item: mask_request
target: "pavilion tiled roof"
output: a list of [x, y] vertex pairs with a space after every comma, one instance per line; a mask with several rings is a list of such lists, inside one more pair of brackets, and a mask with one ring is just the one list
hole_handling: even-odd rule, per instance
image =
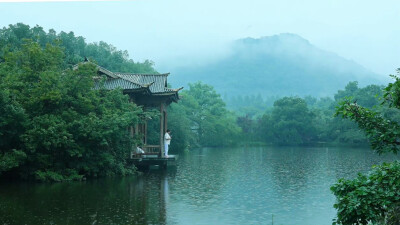
[[131, 82], [121, 78], [114, 78], [112, 79], [107, 79], [106, 82], [105, 80], [103, 86], [100, 82], [96, 82], [95, 84], [95, 88], [97, 89], [104, 88], [108, 90], [111, 90], [119, 88], [126, 90], [133, 90], [142, 88], [142, 86], [138, 84], [134, 83]]
[[[139, 90], [147, 92], [153, 95], [177, 95], [178, 91], [183, 88], [176, 89], [172, 89], [167, 87], [167, 78], [170, 73], [158, 74], [146, 74], [126, 73], [122, 73], [112, 72], [100, 66], [89, 61], [85, 61], [84, 63], [90, 63], [96, 66], [99, 72], [106, 75], [107, 79], [103, 82], [105, 83], [96, 82], [95, 88], [97, 89], [104, 88], [110, 90], [120, 88], [126, 91], [132, 91]], [[77, 65], [73, 68], [76, 69]]]
[[116, 75], [122, 78], [138, 84], [140, 84], [144, 87], [148, 87], [152, 93], [159, 93], [170, 92], [174, 90], [167, 88], [167, 76], [170, 74], [136, 74], [120, 73], [116, 73]]

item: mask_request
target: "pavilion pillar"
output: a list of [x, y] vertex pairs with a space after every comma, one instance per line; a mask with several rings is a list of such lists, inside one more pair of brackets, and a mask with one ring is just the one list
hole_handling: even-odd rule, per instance
[[139, 134], [139, 124], [136, 124], [134, 130], [134, 132], [135, 134]]
[[148, 128], [147, 124], [147, 120], [145, 120], [144, 127], [144, 145], [147, 145], [147, 126]]
[[164, 131], [166, 132], [168, 128], [167, 122], [168, 120], [167, 107], [164, 107]]
[[[130, 136], [133, 140], [134, 134], [134, 129], [132, 125], [129, 127]], [[131, 96], [130, 95], [129, 102], [133, 104], [133, 100]]]
[[164, 112], [164, 103], [161, 103], [160, 106], [160, 155], [161, 157], [164, 156], [165, 149], [164, 148], [164, 137], [165, 127]]
[[[129, 127], [130, 138], [134, 139], [135, 131], [133, 126], [132, 125], [130, 126]], [[132, 146], [132, 148], [130, 154], [130, 158], [132, 158], [136, 148], [136, 146]], [[132, 103], [133, 105], [133, 100], [131, 95], [129, 99], [130, 103]]]

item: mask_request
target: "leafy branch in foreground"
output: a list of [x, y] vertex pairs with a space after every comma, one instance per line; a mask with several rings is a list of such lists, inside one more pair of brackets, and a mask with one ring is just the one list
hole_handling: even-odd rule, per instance
[[396, 153], [399, 151], [400, 137], [400, 128], [399, 124], [393, 121], [388, 120], [378, 113], [364, 107], [360, 106], [356, 103], [352, 102], [350, 98], [345, 99], [347, 100], [342, 101], [336, 111], [336, 115], [342, 115], [343, 118], [348, 118], [354, 121], [358, 124], [359, 128], [363, 130], [366, 134], [370, 142], [372, 148], [380, 154], [388, 152]]
[[337, 224], [367, 224], [370, 222], [386, 224], [396, 224], [396, 216], [400, 212], [399, 208], [400, 196], [400, 162], [396, 162], [392, 163], [385, 163], [382, 165], [374, 167], [372, 172], [367, 176], [359, 173], [356, 179], [350, 180], [340, 179], [337, 184], [336, 184], [331, 187], [331, 191], [338, 197], [338, 201], [334, 206], [338, 211], [338, 215], [336, 220]]
[[[337, 217], [332, 224], [400, 224], [400, 162], [396, 161], [392, 163], [384, 163], [383, 165], [375, 167], [369, 175], [365, 175], [359, 174], [357, 178], [350, 180], [340, 179], [337, 184], [333, 185], [331, 188], [337, 199], [334, 206], [337, 210]], [[378, 154], [387, 153], [392, 153], [396, 154], [399, 150], [400, 138], [400, 125], [396, 122], [386, 118], [380, 114], [367, 108], [362, 107], [347, 97], [336, 109], [336, 116], [340, 115], [345, 118], [355, 121], [361, 129], [365, 132], [372, 147]], [[400, 80], [398, 76], [392, 76], [396, 81], [388, 85], [384, 90], [382, 105], [386, 104], [392, 108], [400, 109]], [[396, 72], [400, 73], [399, 68]]]

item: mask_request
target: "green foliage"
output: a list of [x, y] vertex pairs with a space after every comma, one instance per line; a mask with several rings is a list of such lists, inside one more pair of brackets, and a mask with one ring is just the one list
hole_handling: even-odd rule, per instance
[[311, 96], [299, 97], [285, 97], [276, 100], [273, 106], [264, 110], [263, 115], [259, 111], [254, 113], [245, 114], [243, 117], [239, 111], [238, 123], [242, 128], [246, 136], [251, 136], [248, 140], [279, 144], [282, 145], [326, 143], [331, 143], [347, 145], [367, 145], [367, 138], [364, 133], [360, 131], [356, 123], [342, 118], [334, 117], [334, 106], [344, 99], [348, 96], [353, 96], [353, 99], [364, 106], [373, 107], [383, 113], [388, 114], [391, 118], [395, 118], [400, 121], [398, 114], [384, 105], [380, 105], [378, 100], [382, 95], [382, 91], [383, 87], [376, 85], [370, 85], [359, 89], [357, 82], [350, 82], [343, 90], [339, 90], [335, 96], [335, 100], [328, 97], [316, 98]]
[[[392, 76], [396, 79], [395, 83], [390, 83], [384, 90], [382, 103], [380, 108], [378, 108], [374, 111], [362, 106], [361, 104], [371, 107], [372, 106], [376, 106], [375, 101], [371, 99], [367, 102], [365, 95], [360, 95], [350, 98], [342, 98], [336, 110], [336, 116], [340, 115], [344, 118], [348, 118], [352, 120], [365, 132], [372, 147], [375, 150], [380, 154], [387, 152], [397, 153], [399, 149], [398, 143], [399, 131], [399, 125], [397, 122], [385, 117], [385, 113], [393, 107], [398, 109], [400, 105], [393, 100], [397, 98], [398, 92], [397, 86], [399, 82], [398, 77]], [[369, 92], [381, 94], [381, 92], [377, 87], [369, 86], [362, 90], [362, 92]], [[363, 99], [357, 96], [364, 96]], [[361, 102], [359, 104], [358, 102], [360, 98]], [[389, 109], [385, 106], [389, 105]]]
[[351, 102], [351, 100], [347, 99], [341, 103], [337, 109], [337, 115], [341, 115], [346, 118], [349, 118], [355, 121], [358, 125], [366, 134], [371, 144], [371, 147], [374, 149], [380, 154], [387, 152], [391, 152], [396, 153], [399, 151], [399, 141], [398, 141], [400, 129], [399, 124], [391, 121], [385, 118], [381, 115], [376, 112], [360, 106], [356, 103]]
[[[331, 188], [337, 199], [335, 206], [338, 210], [336, 222], [339, 224], [365, 224], [370, 223], [393, 224], [399, 224], [400, 202], [400, 161], [390, 163], [385, 163], [381, 166], [376, 167], [369, 176], [359, 175], [355, 180], [346, 180], [342, 179]], [[345, 118], [349, 118], [357, 123], [367, 136], [372, 148], [380, 154], [385, 153], [397, 153], [399, 150], [400, 128], [398, 122], [385, 117], [384, 110], [375, 111], [361, 106], [351, 99], [348, 98], [340, 103], [336, 110], [336, 115], [340, 115]], [[400, 79], [396, 76], [392, 76], [396, 81], [388, 85], [384, 90], [382, 106], [387, 105], [399, 109], [400, 105], [399, 97], [400, 93]]]
[[25, 44], [24, 40], [27, 39], [37, 43], [42, 48], [46, 47], [46, 44], [57, 45], [62, 48], [65, 56], [62, 63], [62, 68], [66, 68], [71, 67], [83, 61], [85, 57], [89, 58], [111, 71], [137, 73], [157, 73], [153, 67], [153, 62], [146, 60], [143, 63], [135, 62], [131, 59], [129, 59], [129, 55], [127, 51], [122, 51], [111, 45], [101, 41], [98, 43], [87, 43], [83, 37], [77, 36], [72, 32], [61, 32], [57, 34], [55, 30], [51, 29], [46, 33], [43, 28], [38, 25], [32, 28], [28, 25], [22, 23], [18, 23], [7, 28], [0, 29], [0, 63], [7, 52], [18, 50]]
[[241, 129], [236, 125], [235, 118], [226, 108], [225, 104], [221, 98], [211, 86], [199, 82], [194, 84], [189, 85], [189, 90], [186, 90], [181, 93], [181, 99], [178, 105], [172, 105], [169, 115], [170, 115], [169, 126], [171, 128], [173, 135], [172, 148], [176, 147], [183, 150], [186, 146], [228, 146], [236, 144]]
[[349, 97], [352, 97], [354, 101], [356, 101], [359, 105], [370, 108], [376, 106], [380, 105], [379, 99], [382, 95], [383, 86], [375, 85], [369, 85], [363, 88], [358, 88], [358, 82], [356, 81], [352, 81], [354, 82], [350, 82], [346, 85], [345, 90], [340, 90], [336, 93], [334, 97], [337, 103], [344, 100]]
[[335, 220], [337, 224], [367, 224], [371, 223], [375, 224], [379, 223], [386, 224], [399, 224], [400, 222], [397, 213], [400, 200], [400, 162], [397, 161], [393, 163], [385, 163], [374, 168], [369, 175], [358, 174], [357, 178], [350, 180], [340, 179], [337, 184], [333, 185], [331, 189], [336, 196], [338, 200], [334, 206], [338, 211], [338, 218]]
[[0, 157], [0, 174], [5, 171], [8, 171], [19, 166], [26, 160], [26, 156], [25, 152], [16, 150], [15, 149], [9, 150], [9, 148], [7, 152], [7, 150], [3, 150], [2, 154]]
[[[400, 79], [398, 76], [392, 75], [390, 76], [396, 81], [393, 83], [389, 83], [387, 87], [384, 90], [384, 102], [382, 103], [386, 103], [389, 104], [389, 107], [393, 107], [400, 108]], [[400, 72], [400, 68], [397, 69], [397, 73], [399, 76]]]
[[71, 169], [67, 169], [65, 174], [61, 175], [60, 173], [52, 171], [36, 171], [35, 174], [35, 178], [40, 181], [56, 181], [58, 182], [63, 181], [82, 180], [83, 176], [84, 175], [79, 175], [76, 170]]
[[26, 159], [26, 154], [20, 149], [22, 148], [20, 136], [24, 133], [27, 121], [27, 116], [25, 111], [21, 105], [11, 96], [10, 91], [4, 84], [4, 75], [3, 77], [0, 72], [0, 174], [5, 171], [8, 171], [19, 166], [19, 165], [23, 164]]
[[93, 77], [97, 74], [95, 66], [88, 64], [81, 65], [77, 70], [64, 69], [64, 49], [58, 46], [47, 44], [43, 48], [39, 43], [28, 40], [21, 42], [21, 48], [4, 54], [4, 62], [0, 64], [1, 89], [0, 93], [1, 109], [0, 120], [1, 134], [0, 143], [2, 160], [0, 172], [11, 172], [26, 177], [31, 177], [41, 180], [51, 180], [55, 181], [76, 179], [80, 179], [84, 176], [101, 176], [124, 175], [133, 171], [128, 165], [127, 161], [133, 144], [128, 132], [127, 127], [139, 122], [142, 109], [130, 103], [128, 97], [122, 94], [122, 90], [107, 91], [103, 90], [98, 91], [94, 90]]
[[11, 98], [9, 90], [5, 89], [1, 83], [0, 85], [0, 149], [11, 149], [20, 147], [19, 142], [20, 141], [19, 136], [23, 133], [27, 120], [27, 116], [24, 110], [19, 103]]
[[177, 104], [173, 104], [169, 106], [168, 112], [169, 129], [173, 131], [172, 136], [173, 134], [173, 140], [171, 143], [171, 149], [180, 150], [184, 150], [189, 148], [192, 146], [197, 146], [197, 139], [194, 132], [192, 132], [191, 125], [191, 121], [188, 115], [191, 109], [186, 107], [182, 103], [183, 99]]
[[[380, 106], [379, 99], [382, 95], [382, 91], [383, 87], [376, 85], [370, 85], [363, 88], [358, 88], [358, 82], [354, 81], [347, 84], [344, 90], [339, 90], [335, 96], [335, 106], [341, 105], [341, 102], [347, 99], [357, 103], [359, 105], [366, 107], [374, 107], [376, 108]], [[339, 143], [354, 144], [359, 145], [368, 142], [367, 138], [363, 132], [359, 129], [356, 122], [347, 120], [342, 118], [337, 117], [330, 120], [329, 125], [329, 130], [327, 131], [330, 135], [331, 139], [332, 140]], [[380, 107], [380, 110], [387, 110], [383, 107]], [[333, 111], [330, 113], [333, 114]]]
[[237, 124], [242, 130], [242, 137], [246, 140], [250, 142], [253, 141], [257, 141], [255, 137], [254, 136], [254, 130], [256, 125], [249, 115], [245, 115], [247, 116], [241, 116], [237, 117]]
[[316, 136], [316, 129], [313, 121], [315, 116], [315, 114], [310, 111], [305, 100], [298, 97], [285, 97], [276, 101], [270, 115], [265, 115], [260, 123], [263, 127], [261, 133], [270, 133], [268, 139], [274, 143], [283, 145], [294, 144], [303, 144], [312, 142]]

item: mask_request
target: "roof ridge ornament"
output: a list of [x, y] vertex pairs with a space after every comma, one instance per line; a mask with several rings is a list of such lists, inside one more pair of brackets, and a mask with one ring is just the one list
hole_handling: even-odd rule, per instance
[[153, 82], [146, 84], [143, 85], [143, 87], [148, 88], [156, 82], [154, 80]]
[[181, 88], [173, 89], [172, 90], [177, 92], [183, 89], [185, 87], [179, 87]]

